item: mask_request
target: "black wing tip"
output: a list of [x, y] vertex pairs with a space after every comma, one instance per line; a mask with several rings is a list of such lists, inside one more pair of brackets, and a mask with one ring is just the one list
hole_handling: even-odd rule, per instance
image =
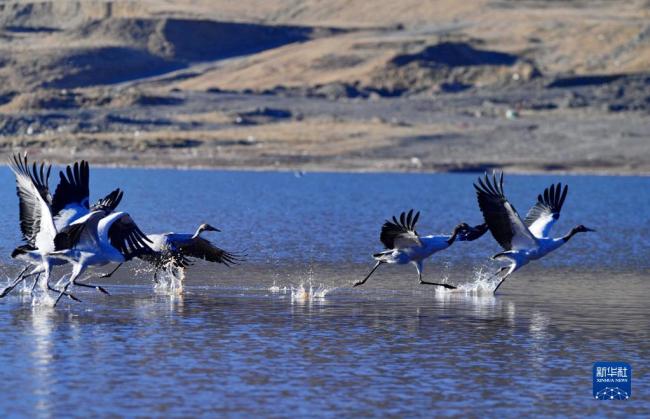
[[33, 246], [32, 246], [28, 244], [26, 245], [19, 246], [14, 249], [11, 254], [11, 258], [15, 258], [14, 259], [20, 255], [26, 254], [30, 251], [38, 250]]
[[181, 247], [179, 250], [179, 256], [188, 260], [191, 260], [188, 258], [198, 258], [210, 262], [222, 264], [228, 267], [235, 265], [238, 265], [246, 261], [248, 254], [240, 251], [232, 252], [228, 251], [216, 246], [208, 240], [204, 239], [200, 239], [203, 247], [196, 248], [190, 245], [186, 248]]
[[223, 252], [221, 263], [228, 267], [230, 267], [234, 265], [238, 265], [246, 261], [247, 255], [246, 253], [238, 252], [229, 252], [224, 250]]
[[14, 259], [20, 255], [24, 254], [26, 253], [24, 249], [17, 248], [13, 250], [11, 254], [11, 258]]
[[[22, 156], [17, 153], [12, 156], [13, 160], [10, 163], [10, 168], [16, 176], [16, 181], [19, 182], [18, 177], [28, 178], [29, 180], [37, 190], [39, 195], [46, 203], [50, 204], [52, 199], [49, 189], [49, 179], [52, 166], [41, 160], [40, 164], [35, 161], [30, 165], [26, 152]], [[18, 191], [19, 199], [22, 203], [21, 192]], [[20, 189], [18, 183], [16, 188]]]
[[[109, 229], [108, 234], [110, 244], [121, 253], [127, 262], [135, 257], [150, 256], [156, 257], [157, 253], [146, 242], [151, 242], [139, 228], [129, 214], [125, 213], [122, 216], [113, 222]], [[126, 220], [126, 222], [121, 222]]]
[[102, 210], [110, 213], [116, 210], [120, 203], [123, 197], [123, 192], [120, 188], [116, 188], [116, 189], [112, 191], [103, 198], [98, 201], [92, 206], [91, 210]]
[[545, 206], [550, 209], [552, 213], [559, 215], [565, 200], [568, 193], [568, 185], [562, 185], [562, 182], [557, 182], [559, 183], [551, 184], [549, 187], [545, 188], [543, 193], [538, 195], [538, 203]]
[[68, 165], [63, 169], [59, 171], [59, 183], [55, 191], [52, 203], [52, 210], [55, 215], [69, 204], [75, 202], [89, 209], [88, 199], [90, 194], [89, 187], [89, 165], [87, 161], [81, 160]]
[[391, 219], [387, 219], [382, 226], [380, 234], [380, 242], [388, 249], [394, 249], [394, 241], [396, 236], [403, 233], [412, 232], [417, 235], [416, 226], [420, 216], [420, 212], [412, 208], [408, 211], [402, 211], [399, 216], [399, 220], [395, 215]]
[[504, 172], [494, 170], [491, 175], [486, 171], [483, 176], [479, 176], [477, 180], [473, 184], [478, 196], [485, 195], [495, 198], [505, 199], [505, 196], [503, 188], [504, 176]]
[[21, 153], [16, 153], [12, 154], [8, 161], [9, 165], [13, 168], [20, 169], [21, 172], [23, 168], [27, 166], [27, 152], [24, 152], [21, 156]]
[[402, 227], [410, 228], [408, 227], [414, 227], [418, 220], [420, 215], [420, 211], [416, 211], [416, 210], [412, 208], [407, 211], [402, 211], [399, 216], [399, 221], [396, 216], [392, 216], [392, 220], [386, 220], [384, 224], [393, 224]]
[[22, 154], [18, 153], [14, 153], [8, 162], [11, 169], [16, 173], [27, 176], [33, 181], [38, 188], [47, 187], [51, 171], [52, 165], [43, 161], [38, 162], [34, 161], [30, 163], [28, 158], [27, 151]]

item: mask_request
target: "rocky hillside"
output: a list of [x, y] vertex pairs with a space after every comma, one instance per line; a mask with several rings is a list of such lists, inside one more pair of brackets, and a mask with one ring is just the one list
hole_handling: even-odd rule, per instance
[[79, 88], [113, 84], [170, 74], [163, 87], [198, 90], [216, 89], [265, 91], [280, 88], [312, 88], [334, 83], [355, 89], [389, 96], [426, 91], [454, 90], [497, 84], [525, 82], [533, 78], [593, 74], [645, 73], [650, 67], [650, 7], [647, 1], [626, 2], [590, 1], [528, 1], [486, 0], [470, 2], [443, 1], [331, 1], [324, 5], [319, 1], [157, 1], [133, 2], [11, 1], [0, 4], [0, 84], [5, 101], [17, 94], [40, 88]]
[[[308, 164], [318, 169], [328, 159], [327, 168], [371, 168], [383, 170], [480, 168], [488, 166], [567, 170], [574, 166], [627, 171], [650, 170], [644, 144], [647, 143], [647, 115], [650, 112], [650, 0], [230, 0], [54, 1], [10, 1], [0, 2], [0, 149], [31, 148], [50, 155], [85, 152], [105, 162], [129, 160], [129, 153], [156, 150], [147, 164], [173, 158], [174, 164], [237, 165], [237, 160], [249, 167]], [[571, 154], [556, 155], [553, 147], [539, 147], [550, 138], [571, 149]], [[459, 146], [463, 137], [474, 148], [493, 148], [470, 156]], [[445, 141], [415, 141], [431, 131]], [[529, 159], [535, 149], [553, 150], [553, 153]], [[529, 123], [524, 135], [509, 125]], [[594, 121], [609, 121], [593, 132]], [[352, 153], [343, 160], [339, 153]]]

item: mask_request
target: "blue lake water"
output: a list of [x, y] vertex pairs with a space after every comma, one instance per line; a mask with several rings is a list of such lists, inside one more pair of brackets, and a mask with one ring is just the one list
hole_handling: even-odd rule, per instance
[[[91, 193], [94, 200], [120, 185], [126, 192], [122, 205], [145, 232], [192, 231], [204, 221], [223, 230], [209, 236], [222, 247], [247, 253], [247, 263], [231, 268], [199, 263], [189, 269], [184, 294], [172, 296], [153, 291], [150, 275], [136, 263], [107, 280], [90, 276], [113, 292], [110, 297], [83, 289], [73, 290], [84, 302], [65, 302], [55, 310], [31, 306], [29, 295], [16, 295], [0, 300], [1, 344], [0, 414], [36, 417], [69, 416], [207, 416], [211, 415], [322, 416], [402, 416], [465, 415], [488, 411], [490, 416], [570, 415], [575, 416], [647, 415], [650, 408], [650, 211], [650, 177], [528, 176], [506, 175], [506, 192], [522, 217], [547, 185], [560, 180], [571, 187], [555, 234], [563, 234], [578, 223], [598, 229], [597, 233], [579, 235], [557, 252], [516, 272], [495, 298], [487, 293], [441, 292], [418, 284], [413, 266], [383, 267], [361, 288], [350, 287], [372, 267], [370, 254], [381, 249], [378, 232], [384, 219], [412, 207], [421, 210], [419, 233], [448, 233], [457, 222], [481, 223], [472, 185], [475, 174], [309, 174], [299, 178], [290, 173], [153, 170], [139, 169], [91, 169]], [[496, 265], [487, 259], [499, 250], [491, 235], [471, 243], [458, 243], [425, 263], [424, 278], [472, 286], [483, 271], [492, 272]], [[20, 267], [8, 257], [20, 240], [13, 175], [4, 166], [0, 170], [0, 281], [17, 273]], [[596, 402], [591, 395], [591, 367], [595, 361], [627, 361], [633, 368], [632, 398], [624, 402]]]

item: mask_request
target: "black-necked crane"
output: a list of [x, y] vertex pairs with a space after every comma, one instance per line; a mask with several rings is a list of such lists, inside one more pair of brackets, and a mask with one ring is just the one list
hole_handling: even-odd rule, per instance
[[[112, 192], [91, 207], [89, 205], [89, 170], [88, 163], [83, 161], [67, 166], [65, 171], [60, 171], [60, 181], [52, 197], [49, 190], [49, 178], [52, 167], [41, 162], [40, 166], [34, 162], [30, 167], [26, 155], [22, 157], [15, 154], [9, 164], [16, 177], [16, 184], [19, 201], [20, 229], [25, 243], [13, 250], [11, 257], [28, 263], [13, 282], [0, 293], [0, 298], [4, 297], [20, 283], [29, 277], [36, 276], [35, 287], [41, 274], [47, 272], [48, 277], [51, 267], [66, 264], [66, 261], [49, 257], [48, 254], [55, 242], [58, 232], [93, 210], [101, 209], [107, 212], [112, 212], [121, 200], [122, 192], [118, 189]], [[48, 289], [59, 292], [47, 282]], [[70, 298], [77, 299], [73, 295], [66, 293]], [[100, 287], [87, 285], [94, 288], [104, 290]], [[31, 273], [26, 272], [32, 267]]]
[[102, 210], [95, 210], [68, 226], [57, 235], [57, 249], [51, 252], [49, 256], [69, 261], [73, 266], [72, 273], [55, 302], [54, 307], [67, 290], [70, 285], [88, 286], [77, 282], [78, 277], [89, 267], [103, 266], [110, 263], [123, 263], [137, 257], [154, 253], [147, 243], [151, 242], [138, 227], [127, 212], [116, 212], [109, 214]]
[[[201, 236], [202, 233], [208, 231], [219, 232], [220, 230], [208, 224], [201, 224], [194, 233], [175, 233], [171, 232], [159, 234], [146, 235], [151, 243], [149, 244], [154, 253], [145, 253], [139, 257], [154, 266], [154, 282], [157, 282], [157, 272], [171, 266], [184, 269], [192, 263], [191, 257], [229, 266], [244, 261], [243, 255], [229, 252], [220, 248]], [[113, 271], [101, 277], [110, 277], [122, 265], [118, 265]]]
[[381, 228], [380, 240], [387, 249], [372, 256], [377, 262], [368, 275], [362, 280], [355, 282], [354, 287], [364, 284], [381, 264], [397, 264], [402, 265], [412, 263], [416, 267], [420, 284], [439, 286], [451, 289], [457, 288], [448, 284], [422, 281], [423, 261], [432, 255], [451, 246], [456, 240], [463, 241], [471, 241], [480, 238], [487, 230], [487, 225], [483, 224], [472, 227], [465, 223], [458, 224], [453, 230], [451, 234], [420, 236], [415, 229], [420, 215], [420, 211], [413, 215], [413, 208], [407, 213], [402, 211], [399, 220], [393, 215], [392, 221], [387, 219]]
[[583, 225], [576, 226], [563, 236], [556, 238], [549, 237], [551, 229], [560, 216], [560, 213], [568, 192], [568, 186], [562, 187], [562, 183], [554, 184], [544, 190], [538, 197], [537, 203], [528, 212], [526, 218], [522, 220], [513, 206], [504, 195], [503, 186], [503, 172], [498, 179], [494, 173], [491, 180], [486, 173], [484, 180], [480, 177], [474, 185], [477, 192], [478, 203], [490, 232], [504, 250], [492, 256], [493, 260], [509, 260], [511, 265], [502, 267], [494, 276], [498, 276], [504, 272], [494, 291], [495, 295], [497, 290], [506, 279], [514, 272], [531, 261], [539, 259], [566, 243], [577, 233], [596, 231]]

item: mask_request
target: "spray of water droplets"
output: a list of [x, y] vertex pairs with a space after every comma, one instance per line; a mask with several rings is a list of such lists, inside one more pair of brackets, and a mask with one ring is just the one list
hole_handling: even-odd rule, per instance
[[157, 277], [157, 281], [154, 285], [154, 291], [161, 294], [174, 295], [178, 295], [183, 293], [185, 274], [185, 269], [181, 267], [177, 267], [169, 264], [159, 271]]
[[[56, 298], [52, 296], [50, 291], [48, 289], [47, 284], [44, 278], [39, 278], [32, 291], [32, 286], [29, 286], [28, 294], [20, 294], [27, 296], [27, 295], [31, 296], [31, 303], [32, 307], [53, 307], [56, 300]], [[63, 282], [64, 276], [58, 281], [57, 285]]]
[[485, 267], [482, 266], [473, 271], [473, 281], [471, 282], [465, 283], [458, 285], [456, 289], [448, 289], [441, 287], [436, 287], [436, 294], [445, 295], [454, 294], [477, 295], [492, 295], [498, 283], [492, 274], [486, 271]]
[[288, 286], [279, 287], [275, 281], [269, 289], [270, 292], [276, 294], [289, 294], [292, 303], [309, 303], [317, 301], [323, 301], [328, 294], [337, 288], [328, 288], [322, 284], [314, 285], [314, 279], [313, 270], [310, 268], [307, 279], [305, 280], [301, 280], [297, 285], [291, 284]]

